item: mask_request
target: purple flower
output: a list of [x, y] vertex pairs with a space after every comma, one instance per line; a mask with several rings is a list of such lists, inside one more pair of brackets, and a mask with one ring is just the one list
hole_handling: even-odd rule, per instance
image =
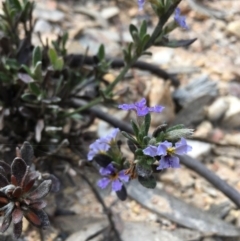
[[111, 163], [105, 168], [101, 168], [99, 172], [104, 177], [98, 181], [97, 185], [101, 188], [103, 189], [107, 187], [111, 182], [112, 184], [112, 190], [116, 192], [121, 190], [123, 185], [123, 182], [128, 182], [129, 180], [129, 175], [127, 175], [125, 174], [125, 170], [123, 170], [119, 172], [115, 169]]
[[167, 168], [178, 168], [180, 167], [179, 162], [179, 158], [175, 155], [182, 155], [192, 150], [192, 147], [188, 145], [187, 144], [186, 140], [184, 138], [180, 138], [182, 139], [174, 145], [176, 146], [173, 147], [171, 142], [165, 141], [159, 144], [158, 147], [154, 146], [151, 145], [144, 149], [143, 152], [146, 155], [153, 156], [151, 157], [157, 156], [161, 156], [160, 162], [158, 168], [157, 166], [157, 170], [161, 170]]
[[138, 2], [139, 10], [143, 10], [143, 7], [145, 3], [145, 0], [138, 0]]
[[174, 14], [174, 19], [178, 24], [179, 26], [185, 29], [189, 29], [189, 27], [187, 25], [185, 19], [186, 21], [186, 17], [185, 16], [181, 16], [180, 13], [180, 8], [176, 8]]
[[146, 99], [144, 98], [138, 102], [131, 104], [122, 104], [117, 107], [123, 110], [132, 110], [136, 111], [138, 116], [144, 116], [148, 114], [149, 112], [153, 112], [160, 113], [164, 108], [163, 106], [147, 107], [146, 104]]
[[87, 157], [88, 161], [89, 161], [93, 160], [94, 156], [100, 153], [105, 153], [110, 149], [110, 145], [115, 139], [119, 131], [118, 127], [117, 129], [116, 127], [111, 133], [104, 137], [98, 139], [89, 146], [90, 150], [88, 153]]

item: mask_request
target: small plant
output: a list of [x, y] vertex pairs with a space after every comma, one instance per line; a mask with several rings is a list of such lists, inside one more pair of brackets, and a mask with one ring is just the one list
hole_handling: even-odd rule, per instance
[[149, 129], [151, 122], [150, 112], [161, 113], [164, 107], [160, 106], [148, 107], [146, 104], [146, 99], [143, 99], [136, 103], [132, 104], [125, 104], [119, 105], [119, 108], [123, 110], [133, 110], [137, 116], [136, 121], [131, 120], [132, 127], [134, 131], [134, 136], [122, 131], [122, 135], [127, 138], [127, 141], [129, 148], [134, 154], [134, 160], [129, 160], [123, 156], [120, 145], [117, 140], [117, 134], [119, 133], [119, 129], [115, 129], [108, 135], [97, 140], [89, 146], [90, 150], [88, 154], [88, 160], [90, 161], [95, 160], [101, 167], [99, 172], [104, 177], [98, 181], [97, 185], [101, 188], [106, 188], [111, 181], [112, 184], [112, 190], [116, 192], [117, 196], [122, 200], [127, 199], [127, 192], [122, 182], [127, 182], [132, 179], [138, 178], [138, 181], [146, 188], [156, 188], [156, 181], [153, 174], [166, 168], [178, 168], [180, 167], [178, 155], [182, 155], [187, 153], [192, 150], [191, 146], [187, 145], [185, 138], [192, 135], [193, 131], [194, 130], [186, 128], [182, 125], [178, 125], [168, 128], [167, 125], [162, 125], [155, 130], [152, 135], [149, 135]]
[[42, 179], [41, 174], [37, 171], [32, 171], [30, 167], [33, 156], [33, 151], [29, 143], [26, 141], [20, 151], [17, 151], [18, 156], [12, 162], [11, 166], [4, 161], [0, 161], [0, 210], [3, 217], [2, 225], [0, 229], [1, 232], [5, 232], [9, 227], [12, 221], [13, 225], [13, 233], [16, 238], [19, 238], [22, 232], [22, 218], [24, 217], [33, 225], [40, 228], [46, 228], [49, 224], [48, 216], [43, 209], [46, 205], [46, 203], [43, 199], [51, 190], [53, 185], [58, 185], [52, 181], [53, 179], [56, 183], [56, 178], [46, 180]]

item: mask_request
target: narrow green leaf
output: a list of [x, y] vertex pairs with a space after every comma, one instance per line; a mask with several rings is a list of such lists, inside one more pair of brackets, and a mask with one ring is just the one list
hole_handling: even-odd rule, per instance
[[133, 130], [133, 131], [137, 139], [138, 139], [139, 133], [139, 129], [136, 123], [132, 120], [131, 119], [131, 123]]
[[98, 51], [97, 55], [100, 61], [101, 61], [105, 59], [105, 48], [103, 44], [101, 44], [98, 50]]
[[146, 20], [144, 20], [141, 25], [140, 30], [140, 32], [139, 35], [142, 40], [144, 36], [145, 36], [147, 32], [147, 24]]
[[146, 116], [145, 114], [144, 126], [143, 124], [144, 131], [143, 129], [144, 132], [144, 135], [147, 136], [148, 134], [149, 129], [151, 124], [151, 116], [149, 112]]
[[52, 48], [51, 47], [48, 51], [48, 56], [50, 60], [51, 65], [54, 66], [55, 66], [56, 63], [58, 59], [58, 56], [56, 50]]
[[137, 140], [133, 139], [135, 138], [133, 137], [129, 134], [123, 131], [122, 132], [121, 131], [122, 135], [131, 141], [135, 144], [138, 145], [138, 144]]

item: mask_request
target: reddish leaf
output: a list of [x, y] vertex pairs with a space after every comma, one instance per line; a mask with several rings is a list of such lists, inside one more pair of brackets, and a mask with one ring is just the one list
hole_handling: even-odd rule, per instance
[[6, 177], [0, 173], [0, 187], [4, 187], [9, 184], [9, 183]]
[[12, 174], [16, 178], [17, 184], [18, 185], [20, 186], [23, 179], [27, 171], [27, 166], [24, 160], [20, 158], [19, 159], [18, 157], [14, 159], [11, 166]]
[[12, 214], [12, 219], [14, 224], [15, 224], [19, 223], [22, 219], [23, 217], [23, 213], [19, 208], [15, 208]]
[[13, 192], [12, 195], [14, 198], [19, 198], [21, 196], [22, 192], [22, 188], [20, 187], [16, 187]]
[[[33, 172], [29, 172], [26, 177], [24, 181], [23, 188], [24, 186], [24, 190], [26, 186], [31, 184], [28, 184], [33, 180], [35, 181], [39, 176], [40, 175], [39, 172], [35, 171], [31, 171]], [[30, 190], [29, 188], [28, 191]], [[25, 190], [24, 192], [26, 192]]]
[[40, 199], [47, 195], [49, 192], [51, 188], [52, 181], [50, 180], [46, 180], [44, 181], [34, 190], [30, 193], [29, 192], [28, 198], [32, 200]]
[[35, 182], [35, 180], [33, 179], [29, 181], [25, 186], [23, 190], [24, 193], [27, 193], [33, 186]]
[[22, 231], [22, 219], [20, 222], [16, 223], [14, 223], [13, 231], [14, 235], [14, 236], [17, 240], [21, 235]]
[[0, 206], [4, 206], [5, 205], [9, 202], [7, 195], [3, 192], [0, 191]]
[[24, 213], [24, 215], [29, 222], [35, 226], [43, 228], [49, 226], [49, 220], [47, 214], [42, 210], [30, 209]]
[[11, 175], [11, 183], [16, 186], [18, 185], [16, 177], [13, 175]]

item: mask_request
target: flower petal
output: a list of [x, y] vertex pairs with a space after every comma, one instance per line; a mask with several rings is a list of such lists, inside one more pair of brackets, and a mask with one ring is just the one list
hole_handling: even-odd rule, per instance
[[100, 179], [97, 183], [98, 186], [102, 189], [106, 188], [111, 181], [109, 178], [105, 177], [105, 178]]
[[121, 190], [123, 185], [121, 181], [118, 179], [114, 180], [112, 182], [112, 190], [116, 192]]
[[119, 108], [123, 110], [131, 110], [135, 108], [135, 105], [133, 104], [120, 104], [122, 105], [118, 105], [118, 109]]
[[159, 149], [155, 146], [151, 145], [147, 147], [148, 148], [143, 149], [143, 153], [146, 155], [148, 155], [152, 157], [156, 156], [157, 154], [157, 150]]
[[110, 175], [115, 173], [115, 169], [112, 164], [111, 162], [106, 168], [100, 168], [99, 173], [103, 176], [105, 176]]
[[176, 146], [175, 150], [175, 153], [179, 155], [181, 155], [185, 154], [193, 149], [192, 148], [192, 147], [188, 145], [187, 144], [186, 140], [183, 138], [182, 137], [180, 141], [176, 143], [175, 148]]
[[179, 162], [179, 158], [176, 156], [162, 156], [160, 160], [159, 167], [158, 165], [157, 170], [160, 170], [168, 168], [178, 168], [180, 167]]
[[118, 175], [118, 176], [121, 181], [128, 182], [129, 180], [129, 175], [125, 174], [125, 170], [123, 170], [119, 172]]
[[138, 2], [139, 10], [143, 10], [143, 7], [145, 3], [145, 0], [138, 0]]
[[161, 106], [157, 106], [157, 105], [153, 107], [149, 107], [148, 110], [150, 112], [161, 113], [165, 107]]
[[166, 155], [167, 153], [167, 149], [171, 147], [172, 147], [172, 143], [168, 142], [169, 141], [165, 141], [161, 143], [160, 143], [158, 147], [157, 148], [157, 155], [160, 155], [158, 156], [162, 155]]

